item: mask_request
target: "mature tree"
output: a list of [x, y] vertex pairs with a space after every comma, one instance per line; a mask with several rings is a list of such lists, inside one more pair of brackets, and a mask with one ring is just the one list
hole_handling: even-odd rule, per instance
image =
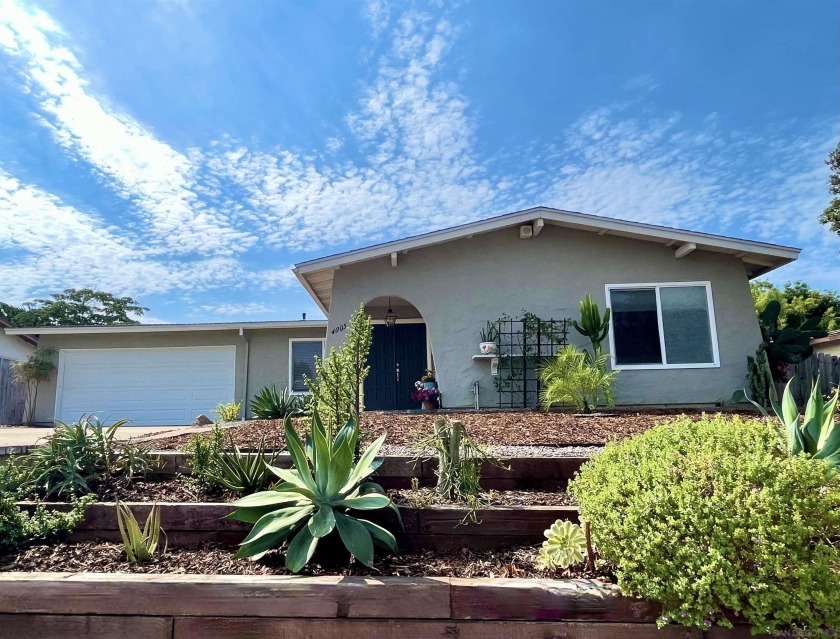
[[41, 347], [32, 352], [26, 360], [13, 362], [12, 367], [13, 377], [17, 383], [22, 384], [25, 390], [24, 413], [23, 422], [30, 425], [33, 420], [39, 386], [41, 382], [48, 380], [55, 369], [54, 358], [57, 352], [54, 347]]
[[25, 303], [20, 307], [0, 303], [0, 315], [4, 316], [8, 322], [18, 327], [136, 324], [140, 323], [130, 318], [128, 314], [142, 315], [150, 309], [141, 306], [132, 297], [117, 297], [109, 293], [87, 289], [67, 289], [62, 293], [54, 294], [48, 299], [38, 299]]
[[839, 197], [834, 197], [829, 205], [824, 211], [819, 219], [821, 223], [828, 225], [832, 231], [840, 235], [840, 142], [837, 146], [829, 155], [826, 164], [830, 167], [831, 173], [829, 180], [829, 191], [834, 195]]
[[757, 280], [750, 283], [757, 314], [761, 313], [770, 301], [777, 300], [781, 305], [781, 311], [778, 322], [780, 330], [787, 326], [798, 327], [811, 318], [820, 318], [819, 327], [828, 331], [840, 329], [840, 296], [836, 291], [811, 289], [804, 281], [787, 282], [782, 289], [765, 280]]

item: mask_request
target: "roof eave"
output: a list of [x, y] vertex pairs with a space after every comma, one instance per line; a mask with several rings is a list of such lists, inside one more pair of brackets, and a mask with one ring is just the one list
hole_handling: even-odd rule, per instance
[[195, 324], [148, 324], [126, 325], [96, 326], [68, 326], [46, 327], [12, 328], [5, 329], [6, 334], [20, 336], [90, 334], [149, 333], [158, 332], [188, 332], [211, 331], [288, 329], [303, 328], [326, 328], [328, 324], [326, 320], [294, 320], [292, 321], [264, 322], [215, 323]]

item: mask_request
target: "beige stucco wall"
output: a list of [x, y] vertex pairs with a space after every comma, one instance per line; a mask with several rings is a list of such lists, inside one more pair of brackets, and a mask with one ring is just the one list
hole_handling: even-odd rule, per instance
[[820, 353], [828, 355], [836, 356], [840, 356], [840, 342], [831, 342], [833, 343], [819, 344], [814, 345], [814, 352], [819, 354]]
[[0, 358], [13, 360], [16, 361], [25, 360], [34, 349], [34, 347], [17, 336], [5, 334], [0, 327]]
[[[746, 357], [754, 352], [761, 340], [745, 269], [740, 261], [729, 255], [698, 251], [678, 260], [672, 248], [648, 242], [547, 226], [538, 237], [520, 241], [516, 227], [399, 254], [399, 265], [392, 269], [389, 257], [340, 267], [335, 273], [328, 331], [328, 346], [338, 344], [344, 334], [331, 335], [330, 330], [346, 321], [359, 304], [383, 295], [403, 298], [416, 306], [425, 319], [441, 390], [447, 407], [464, 407], [473, 405], [472, 383], [478, 379], [482, 406], [494, 406], [498, 399], [487, 362], [471, 359], [478, 352], [479, 328], [505, 313], [517, 317], [524, 308], [543, 318], [579, 317], [578, 302], [590, 292], [603, 311], [606, 284], [711, 281], [721, 366], [717, 368], [620, 371], [615, 390], [617, 404], [710, 403], [726, 398], [746, 384]], [[571, 340], [581, 346], [586, 341], [572, 330]]]
[[[39, 342], [39, 346], [51, 346], [57, 349], [149, 348], [236, 345], [236, 374], [235, 397], [247, 405], [254, 394], [267, 384], [277, 382], [279, 388], [288, 384], [289, 357], [289, 339], [301, 337], [324, 337], [324, 328], [303, 327], [290, 329], [271, 329], [245, 330], [245, 336], [250, 344], [249, 349], [237, 330], [213, 331], [180, 331], [176, 332], [64, 335], [43, 335]], [[51, 422], [54, 416], [56, 393], [55, 373], [51, 379], [40, 386], [35, 414], [36, 422]], [[247, 371], [247, 399], [246, 395], [246, 357], [248, 362]]]

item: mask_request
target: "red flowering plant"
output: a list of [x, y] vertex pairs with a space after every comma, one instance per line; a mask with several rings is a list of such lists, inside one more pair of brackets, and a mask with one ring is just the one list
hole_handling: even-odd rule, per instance
[[423, 389], [422, 383], [418, 382], [419, 386], [416, 386], [416, 390], [410, 394], [414, 401], [422, 402], [429, 401], [436, 401], [440, 396], [440, 390], [437, 388]]

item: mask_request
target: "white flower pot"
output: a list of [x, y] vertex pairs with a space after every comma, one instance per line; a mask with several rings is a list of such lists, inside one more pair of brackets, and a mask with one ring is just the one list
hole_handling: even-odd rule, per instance
[[495, 342], [483, 342], [479, 344], [480, 354], [485, 355], [496, 354], [497, 346]]

